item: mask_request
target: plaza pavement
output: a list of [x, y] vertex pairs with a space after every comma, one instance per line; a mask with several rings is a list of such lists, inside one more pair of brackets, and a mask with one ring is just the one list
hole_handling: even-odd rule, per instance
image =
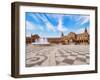
[[30, 44], [31, 45], [27, 45], [26, 48], [26, 55], [25, 53], [26, 59], [25, 58], [26, 67], [40, 66], [38, 67], [43, 66], [60, 66], [64, 65], [62, 66], [71, 65], [80, 65], [89, 64], [90, 59], [89, 54], [89, 45], [59, 45], [43, 46], [38, 46]]

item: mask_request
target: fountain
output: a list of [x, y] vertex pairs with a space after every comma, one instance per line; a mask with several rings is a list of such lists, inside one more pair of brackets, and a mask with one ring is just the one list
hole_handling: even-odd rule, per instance
[[50, 45], [50, 44], [47, 39], [48, 38], [38, 38], [40, 39], [36, 39], [35, 42], [31, 43], [34, 45]]

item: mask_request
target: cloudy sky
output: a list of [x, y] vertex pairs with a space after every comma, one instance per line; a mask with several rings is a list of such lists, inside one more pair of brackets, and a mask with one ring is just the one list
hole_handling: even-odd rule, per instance
[[37, 34], [42, 37], [60, 37], [62, 31], [64, 34], [65, 35], [66, 35], [70, 32], [74, 32], [78, 34], [79, 33], [83, 32], [86, 27], [89, 31], [90, 22], [90, 18], [89, 15], [85, 15], [73, 14], [58, 14], [42, 13], [38, 13], [26, 12], [25, 17], [26, 15], [26, 21], [25, 19], [26, 23], [26, 36], [30, 36], [32, 34]]

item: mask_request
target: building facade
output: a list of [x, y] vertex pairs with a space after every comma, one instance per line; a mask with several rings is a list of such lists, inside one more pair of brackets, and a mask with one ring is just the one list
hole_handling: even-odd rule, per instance
[[89, 44], [89, 34], [86, 28], [83, 33], [77, 34], [73, 32], [71, 32], [66, 36], [61, 36], [61, 37], [63, 44]]

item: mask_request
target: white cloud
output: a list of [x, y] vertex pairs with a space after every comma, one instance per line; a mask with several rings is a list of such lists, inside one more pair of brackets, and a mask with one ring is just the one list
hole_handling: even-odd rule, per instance
[[[45, 22], [46, 26], [48, 30], [55, 31], [55, 28], [54, 27], [45, 16], [41, 14], [40, 16], [40, 14], [36, 14], [37, 18], [40, 19]], [[38, 27], [42, 30], [44, 30], [43, 27]]]
[[83, 32], [84, 32], [84, 28], [81, 28], [77, 30], [76, 29], [75, 33], [79, 34]]
[[78, 22], [80, 22], [80, 20], [84, 17], [82, 16], [74, 16], [72, 19]]
[[[77, 30], [76, 29], [75, 33], [79, 34], [84, 32], [85, 28], [81, 28]], [[86, 28], [88, 32], [89, 34], [89, 28]]]
[[37, 27], [42, 31], [45, 29], [41, 26]]
[[37, 17], [44, 21], [46, 24], [47, 29], [52, 31], [56, 31], [57, 30], [63, 32], [63, 31], [67, 31], [67, 28], [63, 28], [62, 23], [62, 17], [64, 16], [58, 16], [60, 15], [53, 16], [53, 15], [51, 16], [59, 19], [59, 23], [56, 29], [55, 27], [54, 27], [44, 15], [42, 15], [42, 17], [38, 14], [37, 13]]
[[63, 27], [62, 22], [62, 17], [59, 18], [59, 23], [57, 27], [58, 31], [63, 32], [68, 30], [68, 29]]
[[54, 25], [53, 27], [52, 24], [48, 22], [46, 24], [48, 30], [55, 31]]
[[43, 27], [38, 25], [39, 26], [37, 26], [31, 22], [30, 21], [26, 21], [26, 30], [36, 30], [37, 29], [43, 31], [45, 29]]
[[82, 25], [88, 22], [90, 18], [88, 17], [90, 16], [85, 16], [84, 15], [83, 20], [81, 23]]
[[[42, 14], [40, 15], [41, 14], [36, 14], [37, 18], [43, 20], [41, 21], [47, 22], [48, 21], [46, 17]], [[42, 15], [42, 16], [41, 17], [41, 15]]]
[[30, 21], [26, 21], [26, 29], [29, 30], [35, 30], [36, 28], [36, 26], [32, 23]]
[[29, 32], [27, 32], [26, 35], [26, 37], [31, 37], [31, 33]]
[[75, 24], [79, 25], [82, 25], [86, 23], [90, 20], [90, 17], [88, 16], [79, 16], [81, 17], [77, 17], [74, 19], [78, 22]]
[[30, 16], [37, 22], [39, 22], [39, 20], [36, 14], [31, 14]]

